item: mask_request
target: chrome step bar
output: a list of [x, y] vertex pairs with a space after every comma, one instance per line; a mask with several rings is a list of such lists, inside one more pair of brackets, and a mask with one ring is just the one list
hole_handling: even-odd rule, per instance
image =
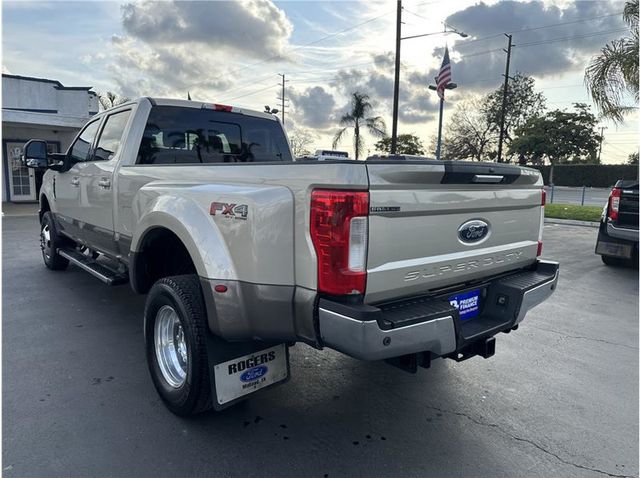
[[100, 280], [108, 285], [120, 285], [128, 282], [128, 274], [119, 272], [104, 265], [74, 249], [66, 248], [64, 249], [59, 249], [58, 254], [67, 259], [72, 263]]

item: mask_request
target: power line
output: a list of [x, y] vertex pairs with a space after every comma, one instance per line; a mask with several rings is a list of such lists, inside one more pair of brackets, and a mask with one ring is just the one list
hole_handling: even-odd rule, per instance
[[571, 21], [553, 24], [542, 26], [516, 30], [507, 33], [517, 33], [536, 30], [548, 28], [552, 28], [558, 26], [580, 23], [607, 18], [614, 16], [618, 16], [622, 15], [622, 11], [614, 13], [590, 18]]
[[621, 33], [628, 30], [625, 27], [620, 29], [610, 30], [590, 33], [586, 34], [573, 36], [569, 37], [563, 37], [543, 40], [515, 45], [519, 48], [541, 45], [563, 41], [577, 39], [581, 39], [604, 35], [609, 34], [617, 33]]
[[[316, 40], [295, 47], [290, 51], [293, 52], [301, 49], [321, 42], [325, 40], [342, 34], [379, 19], [391, 13], [388, 10], [387, 12], [339, 31], [326, 35]], [[245, 69], [252, 68], [281, 57], [279, 55], [274, 55], [255, 63], [237, 68], [226, 72], [212, 79], [218, 79], [224, 76], [239, 72]]]
[[255, 91], [254, 91], [241, 95], [229, 98], [223, 99], [225, 100], [219, 100], [222, 102], [226, 102], [242, 98], [253, 95], [274, 87], [276, 85], [270, 85], [266, 87]]

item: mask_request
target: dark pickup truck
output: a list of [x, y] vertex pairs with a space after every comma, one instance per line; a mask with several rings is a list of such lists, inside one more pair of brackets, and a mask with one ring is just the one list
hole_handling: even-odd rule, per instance
[[638, 246], [639, 208], [638, 198], [639, 190], [639, 183], [635, 180], [619, 180], [611, 191], [608, 201], [603, 210], [595, 253], [601, 255], [602, 261], [608, 265], [616, 265], [631, 264], [638, 265]]

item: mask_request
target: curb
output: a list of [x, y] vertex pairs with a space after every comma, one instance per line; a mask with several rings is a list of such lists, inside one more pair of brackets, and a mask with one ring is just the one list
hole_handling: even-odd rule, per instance
[[565, 219], [553, 218], [545, 218], [545, 223], [566, 225], [579, 226], [594, 228], [599, 228], [599, 222], [586, 221], [576, 220]]

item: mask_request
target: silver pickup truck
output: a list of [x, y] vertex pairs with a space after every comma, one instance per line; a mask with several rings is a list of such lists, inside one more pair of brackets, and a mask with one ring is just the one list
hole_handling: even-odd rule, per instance
[[383, 160], [294, 162], [283, 127], [274, 116], [223, 105], [164, 99], [142, 98], [95, 115], [81, 131], [65, 154], [47, 155], [45, 142], [31, 139], [25, 146], [25, 163], [30, 167], [47, 168], [40, 195], [41, 247], [46, 267], [60, 271], [72, 263], [111, 285], [130, 283], [134, 291], [147, 295], [143, 321], [149, 370], [157, 391], [172, 412], [183, 415], [228, 407], [254, 392], [286, 381], [289, 377], [289, 347], [298, 341], [319, 349], [327, 347], [362, 360], [384, 360], [412, 373], [439, 356], [460, 361], [475, 356], [490, 357], [495, 351], [495, 334], [517, 330], [527, 311], [550, 296], [558, 283], [558, 263], [541, 260], [545, 192], [538, 171], [511, 165], [437, 161], [401, 156]]

